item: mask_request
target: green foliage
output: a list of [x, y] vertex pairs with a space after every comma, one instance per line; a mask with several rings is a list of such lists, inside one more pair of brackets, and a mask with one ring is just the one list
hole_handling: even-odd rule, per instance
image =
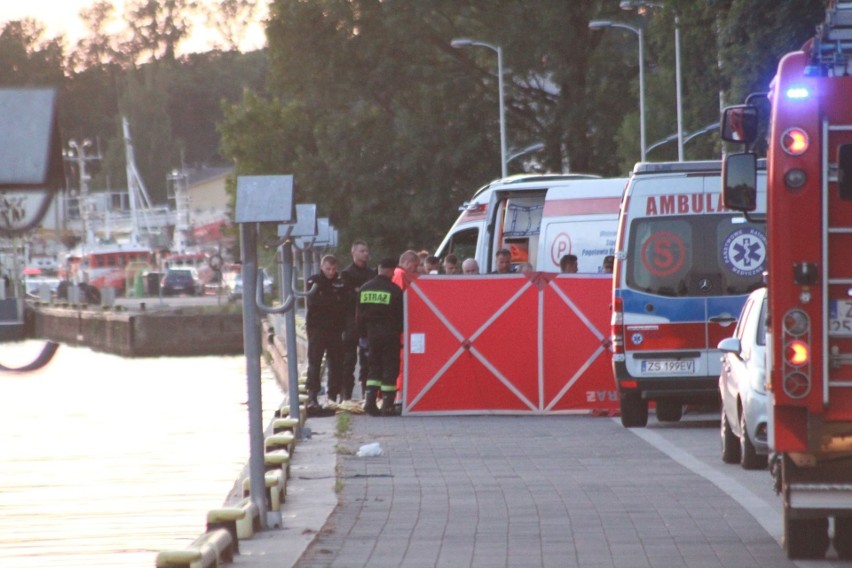
[[[244, 21], [257, 5], [256, 0], [224, 0], [220, 13], [207, 16], [229, 50], [178, 57], [176, 50], [198, 5], [219, 5], [195, 0], [130, 0], [119, 15], [111, 2], [97, 0], [83, 14], [91, 34], [66, 55], [61, 38], [45, 38], [43, 25], [30, 20], [6, 23], [0, 30], [0, 85], [56, 85], [61, 87], [60, 123], [66, 138], [99, 140], [106, 157], [99, 171], [93, 166], [93, 190], [125, 186], [121, 115], [128, 115], [140, 170], [155, 203], [165, 202], [166, 174], [183, 164], [235, 160], [239, 174], [294, 174], [298, 202], [315, 202], [340, 230], [342, 249], [354, 238], [367, 238], [376, 258], [410, 248], [434, 248], [456, 215], [458, 206], [478, 187], [497, 177], [501, 170], [496, 52], [484, 46], [450, 47], [451, 40], [465, 37], [502, 47], [508, 151], [543, 142], [544, 150], [509, 164], [510, 174], [526, 170], [624, 175], [639, 158], [638, 61], [636, 35], [621, 29], [588, 30], [591, 19], [609, 19], [644, 29], [647, 143], [651, 144], [676, 133], [674, 21], [679, 21], [683, 78], [683, 123], [686, 134], [717, 121], [720, 105], [740, 102], [747, 93], [766, 90], [781, 55], [804, 44], [824, 15], [824, 0], [775, 0], [769, 10], [765, 0], [665, 0], [641, 13], [621, 11], [617, 0], [419, 0], [410, 3], [375, 0], [273, 0], [267, 24], [268, 50], [245, 54], [234, 51]], [[686, 143], [686, 159], [717, 159], [721, 146], [712, 132]], [[677, 146], [671, 141], [650, 152], [649, 160], [677, 159]], [[127, 25], [117, 33], [108, 31], [123, 18]]]

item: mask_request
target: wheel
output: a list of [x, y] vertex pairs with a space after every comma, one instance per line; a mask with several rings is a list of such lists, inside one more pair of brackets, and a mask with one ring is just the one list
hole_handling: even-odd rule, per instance
[[637, 397], [621, 397], [620, 402], [621, 420], [623, 427], [627, 428], [638, 427], [646, 427], [648, 419], [648, 402]]
[[784, 519], [784, 543], [787, 556], [791, 559], [824, 559], [829, 544], [828, 531], [828, 518], [806, 519], [791, 519], [788, 511], [785, 508]]
[[767, 456], [757, 454], [755, 447], [749, 437], [744, 412], [740, 417], [740, 437], [739, 441], [740, 453], [740, 463], [743, 469], [750, 470], [764, 469], [767, 465]]
[[833, 542], [835, 548], [840, 558], [845, 560], [852, 559], [852, 517], [835, 517], [835, 531]]
[[683, 406], [680, 402], [666, 401], [658, 401], [656, 405], [656, 412], [657, 420], [661, 422], [677, 422], [681, 420], [683, 413]]
[[725, 463], [732, 464], [740, 461], [740, 444], [738, 438], [732, 430], [728, 421], [727, 416], [723, 409], [721, 413], [721, 438], [722, 460]]

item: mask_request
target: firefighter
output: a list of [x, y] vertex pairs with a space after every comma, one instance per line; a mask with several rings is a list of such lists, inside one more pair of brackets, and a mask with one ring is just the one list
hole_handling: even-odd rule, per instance
[[308, 355], [307, 386], [308, 394], [307, 411], [316, 413], [320, 408], [317, 397], [321, 387], [321, 371], [323, 356], [327, 356], [328, 370], [327, 393], [329, 402], [334, 402], [340, 393], [342, 382], [342, 363], [343, 351], [342, 336], [345, 326], [351, 290], [338, 272], [338, 259], [333, 255], [325, 255], [320, 262], [320, 273], [311, 276], [305, 284], [309, 290], [316, 284], [316, 291], [307, 298], [306, 326], [308, 339]]
[[395, 416], [396, 381], [400, 366], [401, 335], [403, 330], [403, 305], [401, 289], [391, 281], [397, 262], [391, 258], [385, 258], [379, 264], [377, 276], [363, 285], [359, 292], [358, 325], [361, 337], [366, 337], [369, 347], [367, 384], [364, 411], [371, 416], [379, 416], [377, 401], [379, 390], [382, 395], [381, 415], [388, 416]]
[[343, 345], [344, 351], [341, 396], [345, 401], [351, 399], [354, 388], [356, 362], [358, 366], [358, 372], [362, 393], [366, 393], [367, 357], [365, 348], [359, 345], [359, 338], [357, 333], [355, 319], [358, 302], [358, 291], [362, 285], [376, 276], [376, 270], [369, 267], [368, 263], [370, 259], [369, 247], [365, 241], [359, 239], [354, 241], [351, 248], [352, 263], [340, 273], [349, 286], [352, 292], [346, 328], [343, 337]]

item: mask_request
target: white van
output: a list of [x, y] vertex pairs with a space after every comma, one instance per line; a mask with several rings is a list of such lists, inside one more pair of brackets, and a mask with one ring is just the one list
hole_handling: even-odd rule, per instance
[[627, 179], [621, 178], [604, 179], [593, 176], [566, 174], [561, 175], [519, 175], [495, 181], [479, 189], [462, 208], [462, 213], [437, 249], [436, 255], [442, 258], [452, 252], [461, 260], [472, 257], [476, 259], [482, 273], [492, 272], [496, 251], [505, 248], [511, 250], [513, 267], [524, 262], [531, 263], [536, 271], [559, 272], [559, 260], [565, 253], [578, 256], [578, 273], [602, 273], [603, 258], [614, 253], [619, 207]]
[[[750, 292], [761, 286], [767, 258], [765, 224], [745, 218], [741, 213], [725, 210], [721, 200], [721, 161], [665, 163], [641, 163], [636, 166], [625, 193], [619, 222], [615, 262], [612, 323], [613, 372], [618, 385], [622, 424], [626, 427], [643, 427], [647, 424], [649, 402], [655, 402], [657, 420], [664, 422], [680, 421], [684, 403], [718, 403], [721, 356], [716, 344], [733, 333], [739, 313]], [[758, 175], [757, 215], [765, 217], [766, 203], [765, 165]]]

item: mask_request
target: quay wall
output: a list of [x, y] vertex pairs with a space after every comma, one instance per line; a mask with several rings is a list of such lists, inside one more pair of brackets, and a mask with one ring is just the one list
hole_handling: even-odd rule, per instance
[[179, 308], [147, 312], [141, 311], [108, 310], [98, 307], [58, 307], [49, 304], [33, 307], [35, 337], [70, 345], [85, 346], [97, 351], [128, 357], [223, 355], [243, 354], [242, 314], [238, 312], [219, 313], [189, 308]]

